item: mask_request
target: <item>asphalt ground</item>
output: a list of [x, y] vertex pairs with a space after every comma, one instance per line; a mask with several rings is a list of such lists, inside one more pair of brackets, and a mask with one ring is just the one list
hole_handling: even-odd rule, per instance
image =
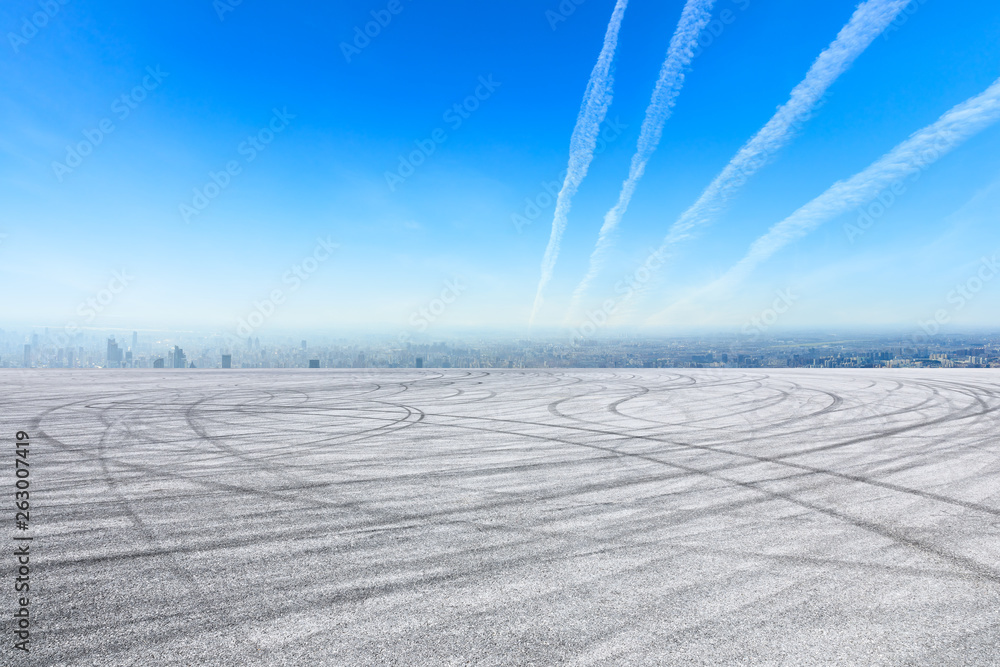
[[[1000, 656], [1000, 373], [988, 370], [594, 370], [208, 371], [0, 371], [0, 440], [9, 451], [0, 474], [0, 584], [4, 634], [0, 664], [46, 665], [998, 665]], [[17, 535], [31, 535], [30, 655], [13, 648]], [[15, 433], [30, 434], [31, 529], [14, 529]]]

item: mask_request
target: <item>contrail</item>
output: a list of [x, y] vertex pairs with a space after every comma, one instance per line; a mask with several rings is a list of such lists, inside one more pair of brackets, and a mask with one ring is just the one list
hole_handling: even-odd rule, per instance
[[603, 258], [611, 242], [611, 236], [627, 210], [637, 185], [644, 174], [647, 164], [659, 145], [664, 125], [671, 115], [677, 97], [684, 83], [684, 70], [691, 62], [699, 35], [710, 19], [715, 0], [688, 0], [671, 41], [642, 126], [636, 151], [633, 157], [627, 179], [623, 183], [618, 202], [606, 215], [590, 260], [588, 272], [575, 290], [568, 312], [569, 316], [575, 311], [591, 282], [598, 274], [603, 264]]
[[[868, 0], [859, 6], [833, 42], [818, 56], [804, 78], [792, 91], [789, 99], [753, 138], [744, 145], [704, 191], [697, 201], [683, 213], [670, 229], [659, 249], [660, 256], [667, 256], [669, 247], [690, 237], [689, 230], [710, 222], [751, 176], [768, 164], [779, 150], [786, 146], [800, 127], [809, 119], [829, 88], [897, 17], [911, 0]], [[642, 290], [638, 290], [631, 296], [638, 296]]]
[[820, 225], [852, 209], [865, 204], [906, 177], [917, 175], [940, 158], [995, 122], [1000, 118], [1000, 78], [984, 92], [951, 109], [933, 124], [917, 132], [862, 172], [847, 180], [836, 183], [830, 189], [777, 224], [752, 244], [745, 256], [718, 279], [660, 313], [661, 315], [700, 296], [735, 286], [746, 277], [759, 265], [783, 247], [804, 236]]
[[561, 190], [558, 195], [551, 234], [541, 265], [541, 275], [529, 323], [533, 323], [543, 302], [543, 291], [552, 276], [560, 246], [561, 238], [565, 229], [572, 199], [586, 175], [593, 157], [601, 124], [604, 120], [612, 98], [613, 77], [611, 73], [611, 67], [617, 44], [619, 30], [629, 0], [617, 0], [605, 37], [602, 50], [591, 74], [571, 140], [568, 170]]

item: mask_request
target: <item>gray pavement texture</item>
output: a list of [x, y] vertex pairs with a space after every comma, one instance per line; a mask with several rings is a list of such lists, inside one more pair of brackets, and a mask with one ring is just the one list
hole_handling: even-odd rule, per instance
[[[0, 434], [11, 450], [18, 428], [32, 435], [32, 652], [28, 661], [11, 649], [12, 557], [1, 559], [5, 631], [0, 664], [58, 665], [1000, 665], [1000, 375], [995, 371], [600, 370], [558, 371], [0, 371]], [[13, 470], [10, 452], [1, 475], [3, 553], [11, 553]]]

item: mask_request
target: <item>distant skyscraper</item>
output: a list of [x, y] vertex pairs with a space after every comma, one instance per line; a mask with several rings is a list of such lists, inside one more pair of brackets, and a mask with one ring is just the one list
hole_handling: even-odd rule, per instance
[[312, 369], [319, 369], [320, 367], [320, 360], [316, 359], [314, 360], [309, 360], [309, 368]]
[[74, 352], [72, 347], [66, 349], [66, 365], [69, 369], [74, 367]]
[[417, 357], [416, 360], [416, 368], [423, 368], [423, 361], [424, 361], [422, 357]]
[[31, 365], [31, 344], [25, 344], [23, 354], [23, 366], [28, 369]]
[[171, 363], [170, 366], [176, 369], [182, 369], [187, 368], [186, 357], [182, 349], [175, 345], [169, 355]]
[[222, 354], [222, 369], [232, 369], [232, 356], [228, 354]]
[[122, 351], [118, 346], [113, 336], [107, 340], [107, 345], [106, 366], [109, 368], [121, 368], [123, 357]]
[[163, 369], [165, 366], [164, 360], [163, 358], [159, 358], [153, 361], [153, 368], [156, 369]]
[[133, 354], [137, 351], [137, 332], [133, 332], [132, 336], [131, 347]]

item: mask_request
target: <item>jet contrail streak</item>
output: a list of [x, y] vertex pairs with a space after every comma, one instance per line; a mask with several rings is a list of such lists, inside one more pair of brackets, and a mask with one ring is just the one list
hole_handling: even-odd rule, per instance
[[618, 0], [607, 29], [601, 53], [592, 71], [571, 140], [568, 170], [562, 187], [558, 195], [551, 234], [541, 265], [541, 275], [529, 323], [533, 323], [542, 304], [544, 288], [551, 278], [559, 251], [561, 239], [566, 226], [572, 198], [586, 175], [593, 157], [601, 124], [604, 120], [612, 98], [613, 78], [611, 68], [617, 45], [619, 30], [629, 0]]
[[[753, 138], [744, 145], [704, 191], [697, 201], [672, 225], [659, 250], [661, 256], [669, 256], [669, 247], [689, 237], [692, 229], [709, 223], [750, 177], [771, 161], [777, 152], [787, 145], [797, 131], [810, 117], [830, 87], [898, 16], [911, 0], [868, 0], [857, 8], [849, 21], [838, 34], [836, 38], [816, 59], [804, 78], [792, 91], [789, 99]], [[633, 296], [638, 296], [645, 290], [638, 290]]]
[[700, 296], [735, 286], [746, 277], [759, 265], [783, 247], [804, 236], [823, 223], [872, 200], [881, 193], [906, 177], [917, 175], [962, 143], [1000, 119], [1000, 78], [984, 92], [951, 109], [933, 124], [917, 132], [862, 172], [847, 180], [836, 183], [827, 191], [772, 228], [752, 244], [745, 256], [718, 279], [660, 313], [661, 315]]
[[636, 151], [633, 157], [627, 179], [623, 183], [618, 202], [606, 215], [590, 260], [588, 272], [576, 289], [567, 316], [574, 312], [585, 294], [591, 282], [601, 270], [604, 256], [611, 244], [611, 236], [627, 210], [637, 185], [644, 174], [647, 164], [659, 145], [664, 125], [671, 115], [673, 107], [684, 83], [684, 70], [691, 62], [699, 35], [709, 21], [715, 0], [688, 0], [671, 41], [642, 126]]

